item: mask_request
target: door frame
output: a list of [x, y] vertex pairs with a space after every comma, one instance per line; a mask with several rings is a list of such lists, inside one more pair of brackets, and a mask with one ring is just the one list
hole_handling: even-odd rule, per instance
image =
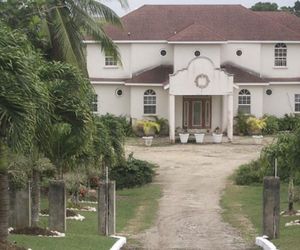
[[[183, 96], [182, 111], [182, 127], [186, 129], [211, 129], [212, 119], [212, 96]], [[200, 101], [203, 108], [202, 109], [202, 115], [201, 113], [202, 118], [202, 122], [203, 122], [201, 126], [194, 126], [192, 125], [193, 119], [193, 110], [192, 112], [193, 107], [192, 103], [196, 101]], [[210, 111], [209, 109], [210, 114], [209, 121], [209, 125], [205, 125], [207, 124], [205, 114], [205, 105], [206, 101], [209, 101], [210, 105]], [[188, 111], [187, 120], [187, 126], [185, 123], [185, 102], [189, 102], [187, 107]]]

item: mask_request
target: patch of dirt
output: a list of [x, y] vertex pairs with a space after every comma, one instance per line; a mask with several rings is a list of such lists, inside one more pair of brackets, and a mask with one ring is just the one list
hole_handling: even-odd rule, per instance
[[10, 231], [10, 234], [17, 234], [32, 235], [36, 236], [40, 235], [45, 236], [57, 236], [57, 234], [47, 229], [36, 227], [26, 227], [28, 228], [16, 229], [12, 229], [14, 230]]
[[[226, 185], [227, 179], [238, 166], [258, 158], [262, 147], [261, 145], [257, 145], [233, 144], [225, 143], [220, 145], [214, 144], [201, 145], [193, 144], [189, 144], [185, 145], [177, 144], [164, 147], [142, 147], [133, 145], [126, 145], [126, 151], [128, 155], [132, 151], [136, 158], [154, 163], [160, 166], [158, 169], [158, 177], [154, 180], [162, 185], [163, 197], [160, 199], [158, 215], [154, 226], [142, 233], [133, 236], [134, 239], [138, 239], [143, 244], [141, 248], [152, 249], [168, 249], [177, 248], [181, 249], [230, 250], [243, 250], [248, 248], [247, 244], [241, 237], [241, 233], [222, 220], [221, 212], [222, 210], [219, 203], [222, 193]], [[246, 220], [246, 218], [240, 218], [240, 220]]]
[[78, 215], [78, 213], [77, 213], [73, 210], [71, 210], [67, 209], [66, 212], [66, 216], [69, 217], [74, 217]]
[[3, 250], [27, 250], [26, 248], [18, 246], [9, 242], [4, 242], [0, 241], [0, 249]]

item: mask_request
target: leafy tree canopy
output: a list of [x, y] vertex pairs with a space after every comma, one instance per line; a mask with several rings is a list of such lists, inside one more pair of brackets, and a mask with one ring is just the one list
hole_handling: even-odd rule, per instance
[[251, 10], [256, 11], [277, 11], [278, 9], [278, 5], [276, 3], [266, 2], [259, 2], [257, 3], [251, 7]]

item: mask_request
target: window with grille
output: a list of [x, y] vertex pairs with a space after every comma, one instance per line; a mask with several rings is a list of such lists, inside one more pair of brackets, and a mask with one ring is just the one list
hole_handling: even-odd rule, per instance
[[98, 96], [96, 93], [93, 97], [92, 104], [92, 111], [94, 112], [98, 112]]
[[150, 89], [149, 89], [144, 92], [144, 114], [156, 114], [156, 94], [154, 90]]
[[287, 48], [286, 44], [282, 43], [277, 43], [275, 46], [275, 64], [273, 64], [277, 67], [286, 67], [287, 65]]
[[250, 91], [246, 89], [242, 89], [239, 93], [238, 100], [238, 112], [240, 112], [246, 114], [250, 114], [251, 112], [251, 95]]
[[295, 94], [295, 112], [300, 112], [300, 94]]
[[115, 57], [111, 55], [106, 54], [105, 57], [105, 66], [117, 66], [117, 61], [116, 57]]

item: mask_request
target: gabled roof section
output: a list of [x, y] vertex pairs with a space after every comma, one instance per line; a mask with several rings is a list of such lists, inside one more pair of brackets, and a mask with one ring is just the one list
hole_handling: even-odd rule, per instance
[[255, 72], [248, 70], [244, 68], [239, 67], [230, 63], [226, 63], [222, 65], [221, 68], [225, 69], [225, 71], [233, 75], [234, 77], [234, 83], [268, 83], [268, 81], [262, 78]]
[[[110, 26], [106, 27], [106, 31], [111, 38], [116, 41], [121, 40], [131, 41], [139, 40], [166, 41], [169, 39], [173, 41], [178, 40], [188, 39], [192, 41], [208, 41], [212, 39], [219, 41], [228, 40], [241, 41], [300, 41], [300, 35], [298, 28], [293, 28], [292, 22], [299, 23], [295, 20], [291, 21], [291, 17], [287, 22], [285, 17], [274, 17], [277, 21], [275, 26], [273, 20], [269, 17], [269, 13], [265, 14], [252, 11], [240, 5], [144, 5], [144, 6], [122, 17], [123, 29]], [[204, 32], [196, 30], [199, 29]]]
[[130, 79], [126, 80], [125, 83], [139, 83], [144, 84], [142, 83], [161, 84], [167, 84], [169, 81], [169, 75], [173, 73], [173, 66], [167, 65], [162, 65], [157, 67], [140, 72], [136, 74]]
[[198, 24], [193, 24], [191, 25], [179, 32], [169, 38], [168, 37], [168, 41], [226, 41], [226, 39], [215, 32], [202, 25]]

